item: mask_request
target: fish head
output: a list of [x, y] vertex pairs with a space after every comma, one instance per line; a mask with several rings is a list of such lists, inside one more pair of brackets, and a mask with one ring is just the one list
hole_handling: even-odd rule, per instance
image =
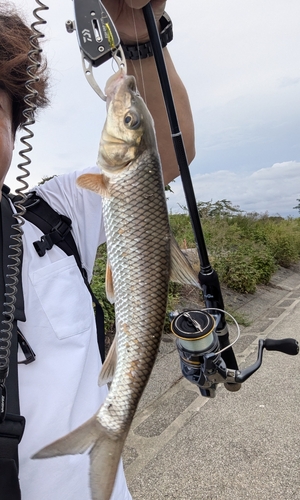
[[156, 140], [153, 119], [143, 100], [137, 90], [135, 77], [126, 75], [123, 70], [121, 70], [108, 80], [105, 90], [107, 97], [107, 116], [101, 138], [98, 160], [98, 165], [107, 176], [111, 177], [119, 173], [125, 169], [132, 168], [132, 164], [142, 153], [146, 149], [156, 147]]

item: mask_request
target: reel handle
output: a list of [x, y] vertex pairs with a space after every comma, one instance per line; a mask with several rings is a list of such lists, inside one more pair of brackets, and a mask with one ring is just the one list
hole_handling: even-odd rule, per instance
[[299, 344], [296, 339], [291, 338], [287, 338], [285, 339], [278, 340], [268, 339], [264, 340], [264, 348], [268, 351], [278, 351], [293, 356], [298, 354], [299, 352]]
[[257, 360], [254, 364], [247, 368], [239, 372], [239, 371], [236, 372], [235, 381], [241, 383], [248, 379], [257, 369], [261, 366], [263, 353], [263, 349], [270, 351], [278, 351], [290, 355], [297, 355], [299, 352], [299, 345], [296, 339], [290, 338], [285, 339], [277, 340], [270, 339], [259, 340], [258, 349], [258, 355]]

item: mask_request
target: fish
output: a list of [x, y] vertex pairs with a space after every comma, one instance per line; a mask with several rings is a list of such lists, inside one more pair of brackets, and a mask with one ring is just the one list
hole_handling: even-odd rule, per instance
[[121, 70], [108, 80], [105, 90], [107, 97], [107, 115], [100, 142], [98, 162], [102, 172], [98, 174], [84, 174], [76, 180], [79, 187], [88, 189], [101, 195], [103, 200], [103, 214], [107, 243], [106, 293], [115, 308], [116, 336], [100, 373], [99, 384], [111, 382], [109, 393], [98, 412], [82, 425], [67, 435], [42, 449], [33, 458], [44, 458], [61, 455], [82, 453], [89, 450], [90, 458], [90, 485], [93, 500], [110, 500], [123, 447], [140, 399], [150, 376], [158, 352], [165, 320], [169, 283], [170, 279], [200, 287], [197, 276], [178, 246], [170, 230], [161, 163], [158, 151], [153, 119], [144, 101], [137, 91], [135, 79]]

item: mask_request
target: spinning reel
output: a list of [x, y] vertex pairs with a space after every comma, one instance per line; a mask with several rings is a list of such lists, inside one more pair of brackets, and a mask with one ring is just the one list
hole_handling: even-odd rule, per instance
[[[231, 391], [235, 391], [239, 389], [241, 383], [245, 381], [254, 373], [259, 369], [262, 363], [263, 350], [272, 351], [277, 351], [291, 355], [297, 355], [299, 352], [299, 344], [295, 339], [289, 338], [278, 340], [267, 339], [258, 341], [258, 354], [256, 362], [250, 366], [242, 370], [234, 369], [227, 367], [222, 355], [227, 349], [232, 347], [233, 343], [221, 350], [217, 330], [221, 315], [217, 314], [218, 310], [208, 309], [206, 310], [193, 310], [185, 311], [179, 314], [172, 320], [171, 329], [177, 338], [176, 343], [179, 354], [182, 373], [186, 379], [199, 387], [201, 395], [212, 398], [216, 396], [216, 388], [219, 383], [223, 383], [227, 390]], [[209, 310], [214, 312], [212, 314], [207, 311]]]

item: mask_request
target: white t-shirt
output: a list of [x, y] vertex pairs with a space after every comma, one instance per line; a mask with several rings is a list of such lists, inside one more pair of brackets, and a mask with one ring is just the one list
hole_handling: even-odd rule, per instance
[[[97, 383], [101, 364], [98, 348], [92, 301], [73, 256], [68, 256], [55, 245], [45, 256], [39, 257], [32, 243], [41, 238], [43, 232], [26, 220], [24, 226], [23, 247], [24, 251], [22, 273], [26, 322], [19, 322], [19, 326], [36, 355], [36, 361], [27, 365], [19, 365], [19, 380], [21, 413], [26, 419], [25, 431], [19, 447], [20, 471], [19, 475], [23, 500], [90, 500], [89, 477], [89, 458], [87, 454], [39, 460], [31, 460], [31, 456], [45, 445], [75, 429], [93, 415], [99, 408], [107, 394], [107, 387], [99, 388]], [[76, 187], [76, 177], [83, 172], [56, 177], [37, 188], [37, 193], [47, 201], [53, 209], [69, 217], [72, 221], [72, 230], [84, 267], [91, 278], [97, 248], [105, 239], [100, 195]], [[120, 465], [112, 500], [131, 500], [125, 481], [122, 466]]]

